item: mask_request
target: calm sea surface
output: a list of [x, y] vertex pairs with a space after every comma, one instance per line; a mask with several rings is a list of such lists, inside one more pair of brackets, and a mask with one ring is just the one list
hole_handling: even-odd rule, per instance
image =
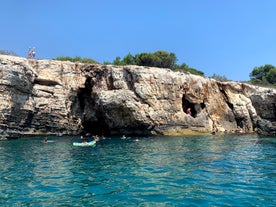
[[135, 137], [124, 139], [116, 137], [101, 139], [95, 147], [72, 147], [73, 141], [78, 141], [79, 137], [48, 137], [52, 141], [45, 145], [42, 138], [27, 138], [16, 140], [0, 141], [0, 206], [244, 206], [276, 206], [276, 137], [262, 137], [255, 135], [226, 135], [222, 136], [192, 136], [170, 137], [151, 137], [139, 138], [138, 142]]

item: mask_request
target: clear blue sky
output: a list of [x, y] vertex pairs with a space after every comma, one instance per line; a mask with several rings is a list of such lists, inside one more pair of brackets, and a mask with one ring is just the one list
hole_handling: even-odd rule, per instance
[[225, 76], [229, 79], [238, 81], [249, 80], [249, 74], [255, 66], [260, 66], [266, 64], [276, 65], [276, 0], [96, 0], [2, 0], [0, 16], [1, 20], [0, 49], [12, 51], [21, 56], [25, 56], [29, 47], [36, 47], [38, 59], [50, 59], [60, 56], [77, 56], [91, 58], [101, 63], [105, 61], [112, 62], [118, 55], [122, 58], [129, 53], [133, 55], [143, 52], [154, 52], [158, 50], [162, 50], [175, 53], [178, 59], [178, 64], [185, 63], [190, 66], [204, 72], [206, 76], [218, 75]]

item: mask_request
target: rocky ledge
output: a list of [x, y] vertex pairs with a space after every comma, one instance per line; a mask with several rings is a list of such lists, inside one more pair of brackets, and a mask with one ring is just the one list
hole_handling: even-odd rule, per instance
[[[1, 113], [0, 122], [0, 137], [15, 137], [27, 135], [37, 135], [52, 134], [59, 135], [87, 133], [109, 135], [124, 134], [141, 135], [154, 134], [171, 135], [193, 133], [223, 133], [242, 132], [247, 133], [256, 131], [261, 133], [276, 134], [276, 89], [259, 87], [237, 82], [219, 82], [213, 79], [201, 77], [187, 73], [175, 72], [169, 69], [154, 68], [134, 66], [90, 65], [86, 64], [47, 60], [33, 60], [19, 57], [0, 55], [0, 109]], [[186, 111], [190, 107], [190, 114]]]

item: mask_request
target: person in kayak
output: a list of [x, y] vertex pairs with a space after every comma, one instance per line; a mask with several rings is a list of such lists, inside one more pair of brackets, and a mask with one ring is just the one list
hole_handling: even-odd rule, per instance
[[81, 138], [83, 144], [86, 144], [89, 143], [85, 140], [83, 136], [79, 137]]
[[99, 141], [99, 136], [97, 135], [94, 136], [94, 141], [97, 142]]

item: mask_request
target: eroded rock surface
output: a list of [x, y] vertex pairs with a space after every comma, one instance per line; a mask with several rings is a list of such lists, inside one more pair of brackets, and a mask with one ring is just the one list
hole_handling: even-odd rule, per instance
[[[168, 69], [153, 68], [134, 66], [124, 66], [120, 67], [100, 65], [94, 65], [48, 60], [31, 60], [18, 57], [0, 55], [0, 136], [5, 137], [10, 137], [28, 134], [78, 134], [82, 132], [87, 132], [95, 134], [185, 134], [193, 132], [205, 132], [209, 133], [222, 132], [234, 132], [238, 131], [247, 132], [257, 131], [272, 134], [276, 134], [276, 90], [258, 87], [243, 83], [233, 82], [218, 82], [212, 79], [184, 73], [174, 72]], [[190, 114], [185, 113], [188, 108], [192, 109]]]

